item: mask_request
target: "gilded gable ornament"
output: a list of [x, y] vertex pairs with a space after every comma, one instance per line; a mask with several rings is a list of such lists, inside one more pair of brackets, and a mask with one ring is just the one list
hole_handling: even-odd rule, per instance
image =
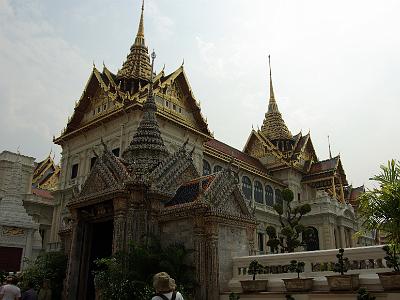
[[3, 229], [3, 235], [6, 236], [19, 236], [24, 235], [25, 232], [23, 228], [15, 227], [4, 226]]
[[265, 155], [265, 151], [264, 147], [259, 141], [255, 141], [250, 147], [249, 152], [250, 155], [256, 158], [260, 158], [264, 156]]

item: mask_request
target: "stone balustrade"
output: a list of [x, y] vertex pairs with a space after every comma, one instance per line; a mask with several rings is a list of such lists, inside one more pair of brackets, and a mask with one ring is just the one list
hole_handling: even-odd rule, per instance
[[[275, 254], [251, 256], [237, 257], [233, 257], [233, 277], [228, 284], [232, 292], [241, 292], [240, 280], [246, 280], [251, 279], [251, 275], [247, 274], [248, 267], [251, 261], [256, 260], [266, 267], [264, 273], [257, 275], [256, 279], [269, 279], [268, 290], [277, 292], [285, 290], [282, 279], [296, 277], [297, 273], [289, 273], [288, 266], [291, 260], [303, 261], [305, 263], [304, 272], [299, 275], [302, 277], [314, 277], [314, 291], [325, 291], [329, 290], [325, 276], [337, 274], [333, 272], [333, 268], [334, 264], [337, 260], [336, 256], [338, 249], [325, 250], [302, 252]], [[377, 246], [372, 246], [352, 248], [346, 248], [344, 254], [349, 260], [349, 270], [346, 274], [360, 274], [360, 285], [374, 291], [382, 290], [377, 273], [392, 271], [387, 267], [384, 259], [385, 253], [382, 249], [382, 245]]]

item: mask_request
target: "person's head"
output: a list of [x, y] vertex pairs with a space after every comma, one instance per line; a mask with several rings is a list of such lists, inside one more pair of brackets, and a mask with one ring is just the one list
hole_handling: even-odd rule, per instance
[[167, 293], [173, 291], [176, 287], [174, 279], [173, 279], [165, 272], [161, 272], [156, 274], [155, 274], [153, 278], [153, 285], [157, 293]]
[[13, 276], [7, 276], [6, 281], [7, 284], [16, 284], [16, 278]]

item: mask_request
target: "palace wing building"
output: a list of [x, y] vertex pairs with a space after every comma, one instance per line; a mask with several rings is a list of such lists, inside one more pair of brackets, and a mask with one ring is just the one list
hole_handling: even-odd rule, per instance
[[[80, 99], [75, 104], [74, 112], [62, 133], [53, 141], [62, 147], [62, 155], [58, 189], [53, 192], [57, 205], [54, 213], [50, 243], [52, 249], [64, 249], [70, 256], [65, 299], [76, 299], [78, 294], [93, 298], [94, 291], [90, 262], [97, 257], [108, 256], [117, 251], [125, 249], [130, 241], [140, 242], [150, 234], [158, 235], [163, 243], [178, 241], [195, 250], [194, 261], [199, 288], [199, 299], [216, 299], [220, 291], [225, 291], [232, 274], [231, 257], [262, 253], [267, 253], [265, 227], [272, 224], [279, 230], [279, 219], [271, 206], [282, 201], [281, 190], [288, 187], [295, 193], [297, 203], [310, 203], [312, 210], [304, 219], [304, 224], [314, 230], [305, 238], [308, 250], [327, 249], [339, 247], [352, 247], [360, 243], [351, 237], [358, 228], [355, 218], [354, 203], [348, 202], [352, 194], [339, 156], [320, 161], [317, 156], [309, 133], [293, 135], [287, 127], [278, 108], [270, 75], [270, 99], [261, 130], [251, 130], [243, 151], [237, 150], [213, 137], [188, 81], [183, 65], [170, 74], [160, 73], [154, 74], [144, 35], [144, 10], [143, 6], [136, 38], [121, 69], [115, 75], [105, 65], [101, 71], [94, 66]], [[362, 244], [373, 243], [372, 237], [365, 236]], [[52, 184], [50, 179], [43, 184]]]

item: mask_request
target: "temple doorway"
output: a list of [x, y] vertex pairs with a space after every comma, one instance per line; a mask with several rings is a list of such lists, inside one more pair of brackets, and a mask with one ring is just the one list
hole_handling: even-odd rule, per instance
[[93, 271], [95, 270], [95, 266], [94, 261], [100, 258], [110, 257], [112, 254], [113, 232], [113, 220], [108, 221], [95, 223], [92, 224], [92, 233], [91, 246], [89, 258], [89, 264], [87, 286], [87, 300], [95, 300], [95, 292]]

